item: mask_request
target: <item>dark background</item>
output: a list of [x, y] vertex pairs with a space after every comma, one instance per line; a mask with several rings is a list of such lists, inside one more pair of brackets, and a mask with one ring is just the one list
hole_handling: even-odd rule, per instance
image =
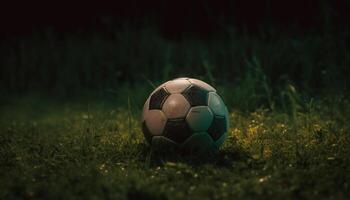
[[130, 0], [128, 1], [73, 1], [69, 2], [59, 1], [13, 1], [2, 4], [0, 21], [1, 25], [0, 53], [1, 59], [0, 89], [6, 93], [23, 93], [38, 92], [42, 93], [71, 95], [81, 91], [99, 91], [116, 90], [125, 85], [131, 88], [151, 82], [155, 84], [179, 76], [188, 76], [202, 79], [212, 84], [243, 91], [252, 90], [258, 97], [261, 85], [267, 85], [273, 95], [278, 93], [289, 83], [304, 93], [314, 95], [338, 91], [342, 93], [347, 91], [350, 85], [348, 78], [350, 73], [349, 38], [350, 0], [288, 0], [284, 1], [276, 0], [220, 0], [216, 1], [202, 0], [185, 1], [167, 0]]
[[179, 1], [171, 0], [130, 0], [128, 1], [88, 1], [84, 2], [76, 1], [69, 2], [59, 1], [40, 1], [26, 2], [16, 1], [2, 4], [1, 21], [2, 26], [1, 34], [6, 35], [26, 34], [40, 29], [51, 28], [61, 33], [79, 31], [105, 31], [115, 25], [127, 22], [133, 26], [140, 26], [146, 23], [154, 25], [158, 28], [167, 36], [180, 37], [184, 32], [192, 33], [197, 36], [212, 35], [228, 26], [233, 26], [241, 30], [252, 32], [273, 27], [281, 31], [292, 26], [301, 31], [308, 31], [312, 29], [320, 30], [331, 24], [333, 28], [341, 29], [349, 25], [348, 21], [350, 17], [349, 8], [350, 4], [349, 0], [289, 0], [285, 1], [273, 0], [222, 0], [218, 1], [202, 0]]

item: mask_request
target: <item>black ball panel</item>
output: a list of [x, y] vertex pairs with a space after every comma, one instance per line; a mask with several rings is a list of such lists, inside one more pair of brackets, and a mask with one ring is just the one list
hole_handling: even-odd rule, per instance
[[176, 152], [178, 149], [179, 145], [173, 141], [163, 136], [153, 136], [151, 146], [152, 144], [152, 150], [154, 150], [156, 154], [162, 154], [167, 155], [165, 154], [171, 153], [169, 154]]
[[185, 119], [176, 119], [174, 120], [168, 120], [165, 126], [165, 128], [163, 134], [163, 135], [171, 140], [176, 142], [179, 144], [183, 143], [184, 141], [192, 135], [192, 132], [187, 123]]
[[163, 88], [160, 88], [159, 90], [153, 93], [150, 99], [149, 106], [149, 110], [156, 109], [161, 109], [165, 101], [170, 94]]
[[227, 130], [227, 122], [225, 117], [219, 116], [214, 116], [213, 122], [212, 123], [207, 132], [208, 132], [211, 137], [212, 137], [214, 141], [218, 140]]
[[195, 85], [192, 85], [183, 92], [183, 94], [188, 101], [192, 107], [197, 106], [207, 106], [208, 92], [208, 91], [202, 88]]

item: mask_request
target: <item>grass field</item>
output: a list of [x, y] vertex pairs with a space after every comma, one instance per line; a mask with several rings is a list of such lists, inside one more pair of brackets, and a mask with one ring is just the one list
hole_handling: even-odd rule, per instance
[[[350, 58], [348, 30], [336, 32], [295, 32], [281, 33], [274, 29], [262, 31], [255, 34], [240, 33], [228, 27], [226, 31], [205, 39], [187, 36], [180, 40], [166, 39], [153, 27], [136, 29], [120, 27], [107, 33], [73, 34], [60, 34], [49, 30], [22, 36], [15, 36], [3, 39], [0, 46], [0, 199], [197, 199], [350, 199], [350, 113], [349, 90]], [[147, 145], [141, 131], [139, 119], [143, 104], [152, 87], [172, 78], [181, 76], [194, 77], [214, 85], [230, 109], [230, 123], [229, 136], [218, 154], [201, 158], [158, 155]]]
[[0, 199], [142, 199], [325, 199], [349, 199], [350, 195], [350, 103], [347, 98], [340, 96], [333, 96], [311, 101], [303, 108], [292, 107], [291, 113], [278, 109], [257, 108], [251, 111], [244, 111], [231, 106], [229, 137], [215, 156], [199, 159], [173, 156], [168, 158], [154, 154], [145, 142], [140, 129], [139, 119], [140, 109], [131, 101], [125, 104], [118, 103], [112, 98], [86, 100], [45, 98], [36, 96], [5, 97], [1, 102], [0, 129]]

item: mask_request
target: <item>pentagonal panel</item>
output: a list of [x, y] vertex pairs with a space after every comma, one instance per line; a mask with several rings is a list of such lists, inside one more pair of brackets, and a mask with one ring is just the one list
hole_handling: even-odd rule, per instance
[[152, 135], [161, 135], [163, 132], [164, 127], [166, 123], [167, 119], [164, 114], [161, 110], [149, 110], [147, 114], [145, 116], [145, 121], [147, 126], [149, 130]]
[[186, 115], [190, 107], [190, 105], [189, 103], [182, 94], [171, 94], [166, 100], [162, 108], [163, 112], [164, 112], [168, 119], [180, 118], [184, 118]]
[[192, 135], [192, 132], [187, 124], [185, 119], [178, 119], [176, 120], [168, 120], [164, 129], [164, 131], [163, 135], [169, 139], [179, 144], [183, 142], [189, 137]]
[[191, 83], [188, 80], [184, 79], [177, 79], [170, 81], [165, 84], [165, 87], [168, 92], [172, 94], [176, 93], [180, 93], [184, 91], [185, 89], [189, 87]]
[[224, 116], [225, 116], [227, 112], [226, 107], [223, 101], [220, 96], [216, 93], [214, 92], [210, 92], [208, 96], [208, 104], [210, 108], [215, 115]]
[[163, 88], [164, 88], [165, 84], [166, 84], [170, 81], [166, 81], [168, 82], [163, 83], [160, 85], [155, 89], [153, 91], [150, 96], [160, 89]]
[[215, 115], [212, 123], [207, 132], [208, 132], [211, 137], [212, 137], [214, 141], [217, 141], [226, 131], [227, 133], [227, 121], [225, 117], [216, 116]]
[[192, 107], [197, 106], [206, 106], [207, 104], [208, 91], [195, 85], [192, 85], [184, 91], [183, 94], [188, 101]]
[[169, 95], [169, 93], [162, 87], [153, 93], [150, 98], [149, 107], [150, 110], [157, 109], [161, 109], [163, 104]]
[[152, 143], [151, 143], [154, 150], [158, 150], [165, 153], [168, 152], [170, 152], [177, 149], [178, 145], [178, 144], [171, 140], [163, 136], [153, 136], [152, 139]]
[[180, 148], [184, 153], [193, 154], [199, 154], [211, 152], [216, 150], [217, 148], [214, 142], [210, 136], [205, 132], [201, 132], [199, 133], [195, 133], [191, 136], [182, 144]]
[[216, 91], [213, 87], [206, 83], [200, 80], [196, 79], [189, 79], [190, 82], [198, 86], [207, 90], [208, 91], [216, 92]]
[[210, 126], [212, 123], [213, 119], [213, 115], [207, 106], [195, 106], [197, 107], [192, 107], [186, 117], [187, 122], [190, 127], [194, 132], [207, 131], [207, 130]]
[[149, 144], [151, 143], [152, 135], [147, 126], [145, 122], [145, 120], [142, 124], [142, 131], [146, 139], [146, 140]]

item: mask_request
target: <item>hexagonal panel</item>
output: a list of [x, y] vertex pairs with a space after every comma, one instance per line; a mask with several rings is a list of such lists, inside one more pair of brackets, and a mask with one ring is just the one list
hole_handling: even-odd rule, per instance
[[191, 84], [188, 80], [184, 79], [174, 79], [176, 80], [169, 81], [169, 82], [165, 84], [165, 87], [168, 92], [172, 94], [184, 92], [183, 91], [191, 85]]
[[205, 132], [201, 132], [199, 133], [195, 133], [186, 140], [180, 147], [182, 151], [188, 154], [199, 154], [208, 153], [217, 150], [217, 147], [211, 137]]
[[162, 109], [165, 115], [166, 115], [168, 119], [183, 118], [185, 117], [187, 113], [190, 108], [190, 104], [189, 103], [182, 94], [171, 94], [166, 100], [163, 105]]
[[226, 121], [225, 117], [216, 116], [215, 115], [212, 123], [207, 132], [208, 132], [211, 137], [212, 137], [214, 141], [217, 141], [226, 131], [227, 133], [227, 119]]
[[190, 77], [189, 81], [194, 84], [198, 86], [207, 90], [208, 91], [216, 92], [216, 91], [213, 87], [206, 83], [200, 80], [191, 78]]
[[212, 123], [213, 119], [213, 115], [210, 110], [207, 106], [195, 106], [197, 107], [192, 107], [186, 117], [186, 120], [191, 129], [195, 132], [205, 131], [209, 128]]
[[147, 114], [145, 116], [145, 121], [147, 126], [149, 130], [152, 135], [161, 135], [163, 132], [164, 127], [166, 123], [167, 119], [164, 114], [161, 110], [149, 110]]
[[151, 95], [149, 104], [149, 108], [150, 110], [157, 109], [161, 109], [163, 104], [169, 95], [169, 94], [164, 88], [160, 88]]
[[214, 92], [210, 92], [208, 96], [208, 105], [212, 111], [215, 115], [224, 116], [225, 116], [227, 112], [226, 107], [223, 101], [220, 96], [216, 93]]
[[207, 104], [208, 95], [208, 91], [195, 85], [192, 85], [184, 91], [183, 94], [188, 101], [192, 107], [197, 106], [206, 106]]
[[165, 126], [163, 136], [164, 136], [173, 141], [179, 144], [180, 144], [186, 140], [186, 139], [192, 135], [192, 132], [187, 123], [185, 119], [179, 119], [175, 120], [168, 120]]
[[142, 124], [142, 131], [146, 140], [150, 145], [151, 143], [152, 135], [147, 126], [145, 122], [145, 120]]

